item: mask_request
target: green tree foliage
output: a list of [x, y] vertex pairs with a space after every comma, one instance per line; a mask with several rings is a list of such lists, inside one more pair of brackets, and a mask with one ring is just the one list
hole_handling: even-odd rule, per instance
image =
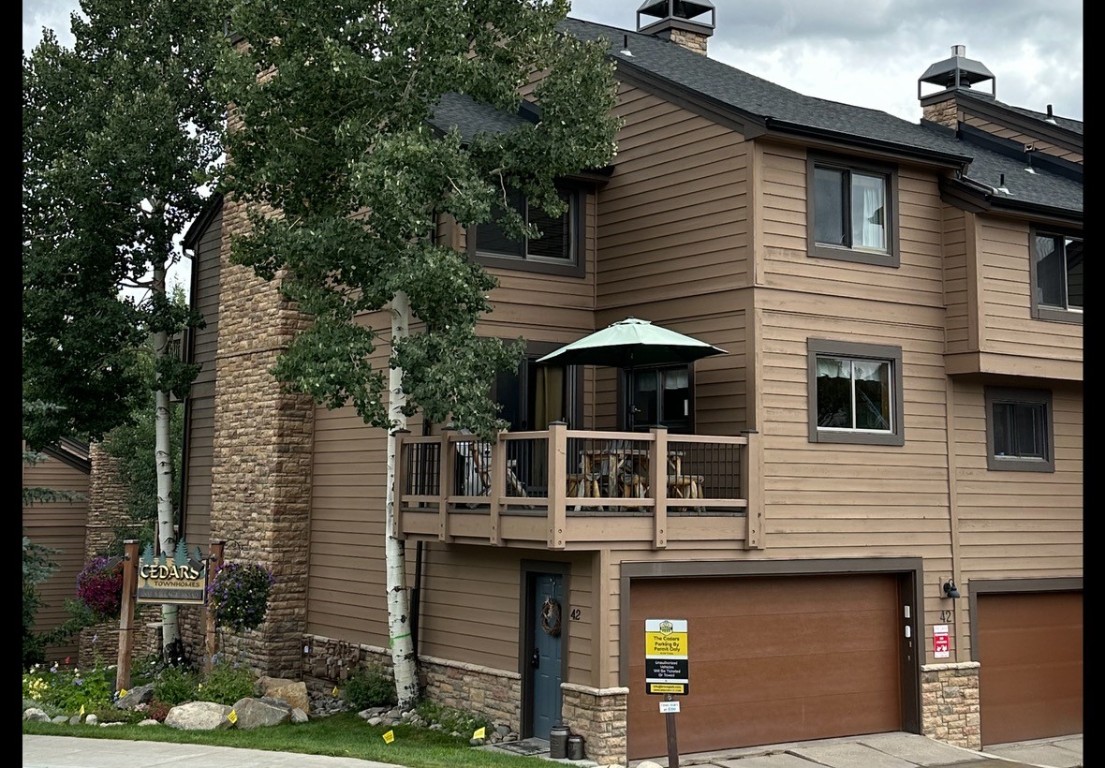
[[164, 272], [180, 255], [174, 240], [205, 204], [200, 185], [211, 180], [221, 154], [225, 107], [207, 88], [217, 49], [226, 45], [221, 1], [132, 3], [125, 0], [83, 0], [81, 7], [86, 19], [72, 15], [73, 49], [61, 46], [52, 30], [46, 30], [39, 45], [23, 58], [23, 385], [26, 398], [56, 403], [60, 407], [28, 421], [24, 434], [33, 449], [76, 434], [99, 440], [112, 428], [127, 422], [150, 388], [183, 395], [196, 371], [167, 356], [158, 359], [155, 380], [145, 380], [138, 360], [143, 343], [155, 332], [175, 333], [202, 320], [170, 300], [164, 289]]
[[[351, 405], [367, 424], [389, 429], [385, 532], [389, 637], [398, 703], [406, 707], [418, 699], [402, 543], [393, 536], [395, 432], [418, 409], [432, 422], [451, 422], [488, 438], [505, 426], [489, 394], [495, 372], [516, 367], [522, 345], [476, 335], [477, 321], [492, 308], [489, 295], [497, 283], [480, 266], [431, 235], [440, 221], [451, 218], [466, 227], [490, 220], [496, 205], [510, 212], [507, 195], [516, 189], [553, 217], [566, 209], [554, 186], [557, 178], [604, 165], [613, 157], [616, 127], [614, 70], [601, 43], [584, 43], [561, 34], [557, 28], [570, 8], [569, 0], [364, 0], [338, 4], [310, 0], [245, 2], [234, 4], [230, 26], [245, 41], [222, 61], [224, 93], [241, 123], [228, 134], [227, 194], [245, 204], [252, 228], [232, 241], [232, 260], [277, 283], [282, 294], [313, 319], [279, 356], [272, 373], [290, 390], [305, 393], [329, 409]], [[471, 100], [504, 129], [470, 135], [430, 122], [442, 98], [456, 94]], [[371, 363], [380, 330], [365, 319], [389, 309], [390, 347], [386, 372]], [[511, 236], [540, 236], [515, 213], [501, 222]], [[523, 109], [522, 89], [538, 74], [540, 78]]]
[[[274, 369], [277, 378], [330, 408], [352, 404], [367, 424], [390, 428], [387, 375], [369, 364], [380, 330], [353, 319], [362, 313], [386, 308], [394, 296], [405, 293], [420, 330], [399, 342], [390, 363], [402, 369], [408, 416], [419, 408], [433, 422], [447, 421], [488, 436], [503, 426], [488, 394], [494, 371], [517, 365], [519, 346], [475, 335], [476, 321], [491, 308], [488, 296], [496, 281], [463, 254], [426, 236], [446, 215], [466, 226], [489, 220], [495, 203], [506, 201], [506, 188], [518, 189], [552, 216], [565, 210], [553, 184], [558, 177], [607, 164], [614, 152], [614, 72], [604, 56], [605, 47], [565, 37], [555, 29], [570, 8], [568, 0], [374, 0], [339, 4], [299, 1], [236, 4], [230, 25], [250, 43], [226, 62], [227, 101], [234, 104], [243, 126], [230, 134], [227, 191], [254, 206], [251, 232], [233, 242], [233, 258], [269, 280], [281, 273], [280, 290], [314, 318], [313, 326], [295, 338]], [[441, 96], [458, 92], [512, 117], [519, 114], [520, 90], [537, 71], [546, 73], [530, 99], [541, 105], [537, 121], [517, 120], [509, 131], [465, 137], [456, 129], [443, 133], [428, 122]], [[506, 226], [515, 235], [527, 230], [517, 215]]]
[[[204, 185], [216, 182], [223, 149], [225, 105], [209, 88], [218, 52], [227, 47], [224, 0], [133, 2], [129, 0], [81, 0], [82, 15], [71, 15], [72, 49], [61, 47], [51, 30], [23, 61], [23, 385], [26, 396], [60, 405], [60, 410], [26, 424], [23, 437], [35, 449], [75, 433], [100, 441], [113, 427], [131, 422], [135, 407], [153, 391], [155, 446], [149, 460], [157, 469], [157, 539], [170, 552], [174, 544], [169, 427], [170, 394], [183, 398], [198, 370], [171, 354], [171, 339], [186, 328], [200, 326], [203, 320], [186, 306], [174, 303], [166, 289], [166, 272], [181, 255], [176, 239], [205, 206]], [[163, 605], [163, 641], [166, 647], [179, 638], [175, 604]], [[140, 348], [150, 338], [155, 351], [152, 376], [143, 376]]]

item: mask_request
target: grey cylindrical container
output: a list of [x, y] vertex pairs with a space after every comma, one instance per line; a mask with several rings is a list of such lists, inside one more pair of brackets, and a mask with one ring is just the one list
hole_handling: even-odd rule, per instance
[[550, 743], [550, 758], [555, 759], [563, 759], [567, 757], [567, 746], [570, 732], [568, 726], [562, 723], [551, 726], [549, 739]]
[[568, 759], [573, 760], [580, 760], [584, 759], [584, 752], [583, 739], [581, 735], [574, 734], [569, 736], [567, 741]]

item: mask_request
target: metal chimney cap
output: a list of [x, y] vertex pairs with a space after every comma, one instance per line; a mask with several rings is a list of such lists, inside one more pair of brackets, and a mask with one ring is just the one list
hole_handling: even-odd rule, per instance
[[991, 96], [996, 96], [996, 76], [981, 62], [964, 57], [966, 45], [954, 45], [952, 49], [953, 55], [928, 67], [918, 80], [918, 98], [922, 98], [920, 84], [925, 83], [936, 85], [945, 90], [953, 90], [957, 88], [969, 89], [979, 83], [987, 80], [991, 81]]
[[637, 10], [638, 17], [643, 14], [661, 19], [670, 18], [689, 20], [704, 13], [716, 11], [715, 7], [710, 0], [645, 0]]

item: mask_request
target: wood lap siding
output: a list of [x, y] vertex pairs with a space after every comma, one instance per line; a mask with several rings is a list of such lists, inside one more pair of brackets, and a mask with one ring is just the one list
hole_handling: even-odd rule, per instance
[[[1044, 578], [1082, 575], [1084, 530], [1083, 517], [1083, 445], [1084, 417], [1080, 385], [1053, 384], [1053, 402], [1055, 473], [993, 471], [987, 470], [984, 386], [979, 384], [956, 382], [955, 389], [956, 444], [956, 478], [961, 568], [971, 578]], [[963, 636], [960, 643], [968, 643], [970, 638]]]
[[[926, 569], [950, 568], [950, 534], [945, 375], [945, 261], [941, 242], [945, 215], [935, 177], [908, 166], [899, 167], [899, 268], [808, 257], [807, 251], [806, 154], [799, 148], [764, 145], [761, 165], [764, 207], [762, 252], [764, 283], [775, 290], [756, 294], [762, 318], [760, 378], [764, 464], [765, 540], [773, 558], [870, 557], [924, 556]], [[905, 444], [901, 447], [810, 443], [808, 435], [809, 401], [807, 340], [813, 338], [897, 346], [902, 349]], [[926, 619], [935, 620], [940, 602], [934, 597], [924, 605]]]
[[1031, 318], [1031, 278], [1033, 241], [1027, 224], [979, 216], [978, 246], [982, 283], [985, 288], [985, 322], [983, 351], [1013, 355], [1026, 355], [1043, 360], [1083, 361], [1083, 329], [1081, 325], [1040, 320]]
[[221, 207], [197, 243], [192, 263], [193, 275], [194, 306], [203, 316], [205, 327], [195, 331], [192, 351], [193, 361], [201, 367], [187, 397], [188, 423], [187, 466], [185, 474], [186, 538], [189, 545], [206, 546], [210, 539], [211, 523], [211, 492], [213, 456], [215, 396], [215, 372], [219, 322], [220, 258], [223, 213]]
[[935, 177], [906, 167], [899, 168], [899, 233], [901, 264], [898, 268], [853, 263], [830, 259], [809, 257], [807, 251], [806, 152], [798, 148], [766, 146], [763, 151], [763, 245], [759, 249], [764, 254], [765, 286], [783, 288], [796, 294], [808, 294], [814, 302], [819, 295], [831, 294], [858, 298], [857, 305], [882, 301], [895, 305], [881, 307], [881, 312], [898, 314], [904, 306], [916, 305], [935, 308], [943, 306], [943, 271], [941, 256], [942, 209]]
[[977, 300], [972, 301], [970, 296], [975, 287], [970, 282], [970, 275], [974, 274], [968, 263], [966, 236], [966, 213], [951, 206], [942, 205], [944, 237], [944, 289], [946, 312], [946, 334], [947, 352], [952, 353], [975, 351], [970, 344], [970, 327], [972, 312]]
[[970, 115], [965, 115], [962, 120], [969, 126], [983, 130], [1005, 139], [1024, 144], [1033, 144], [1038, 151], [1077, 163], [1084, 163], [1084, 158], [1083, 154], [1054, 144], [1038, 137], [1025, 134], [1018, 130], [997, 124], [981, 117]]
[[624, 316], [622, 309], [672, 298], [689, 298], [747, 284], [747, 165], [744, 139], [730, 130], [624, 83], [619, 89], [618, 113], [626, 121], [619, 134], [615, 173], [599, 194], [599, 224], [597, 296], [598, 306]]
[[[76, 580], [85, 563], [85, 537], [88, 513], [89, 474], [69, 465], [55, 457], [47, 457], [43, 462], [23, 468], [23, 487], [39, 487], [82, 494], [84, 498], [69, 502], [36, 503], [22, 508], [22, 533], [34, 543], [54, 550], [49, 556], [58, 568], [37, 590], [43, 603], [36, 614], [35, 630], [41, 633], [62, 625], [69, 616], [64, 603], [76, 597]], [[46, 660], [50, 662], [77, 656], [77, 639], [47, 649]]]
[[[311, 502], [307, 632], [315, 635], [386, 648], [388, 635], [385, 558], [386, 431], [367, 426], [351, 406], [335, 410], [316, 406]], [[373, 366], [386, 371], [391, 321], [385, 312], [377, 312], [363, 319], [382, 334], [373, 356]], [[413, 549], [409, 554], [409, 571], [413, 575]]]

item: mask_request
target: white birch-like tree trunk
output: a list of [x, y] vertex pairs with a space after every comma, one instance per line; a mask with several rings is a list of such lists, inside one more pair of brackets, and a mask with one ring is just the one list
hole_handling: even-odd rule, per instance
[[[172, 489], [173, 470], [171, 458], [169, 392], [159, 388], [155, 393], [155, 451], [157, 506], [157, 535], [160, 551], [171, 557], [175, 555], [176, 541], [171, 493]], [[165, 603], [161, 605], [162, 623], [162, 650], [167, 653], [172, 643], [180, 638], [177, 605]], [[163, 330], [153, 333], [153, 344], [156, 358], [160, 359], [169, 354], [169, 334]], [[159, 263], [153, 270], [153, 290], [166, 295], [166, 267]]]
[[[404, 543], [395, 536], [396, 504], [396, 430], [406, 429], [407, 419], [402, 410], [407, 400], [403, 385], [403, 371], [392, 367], [389, 371], [389, 413], [392, 424], [388, 434], [387, 450], [386, 511], [385, 517], [387, 593], [389, 625], [389, 639], [398, 704], [403, 709], [414, 705], [418, 696], [416, 657], [411, 630], [410, 602], [406, 584], [406, 569]], [[393, 298], [391, 304], [391, 319], [392, 345], [409, 334], [410, 306], [408, 296], [400, 290]]]

